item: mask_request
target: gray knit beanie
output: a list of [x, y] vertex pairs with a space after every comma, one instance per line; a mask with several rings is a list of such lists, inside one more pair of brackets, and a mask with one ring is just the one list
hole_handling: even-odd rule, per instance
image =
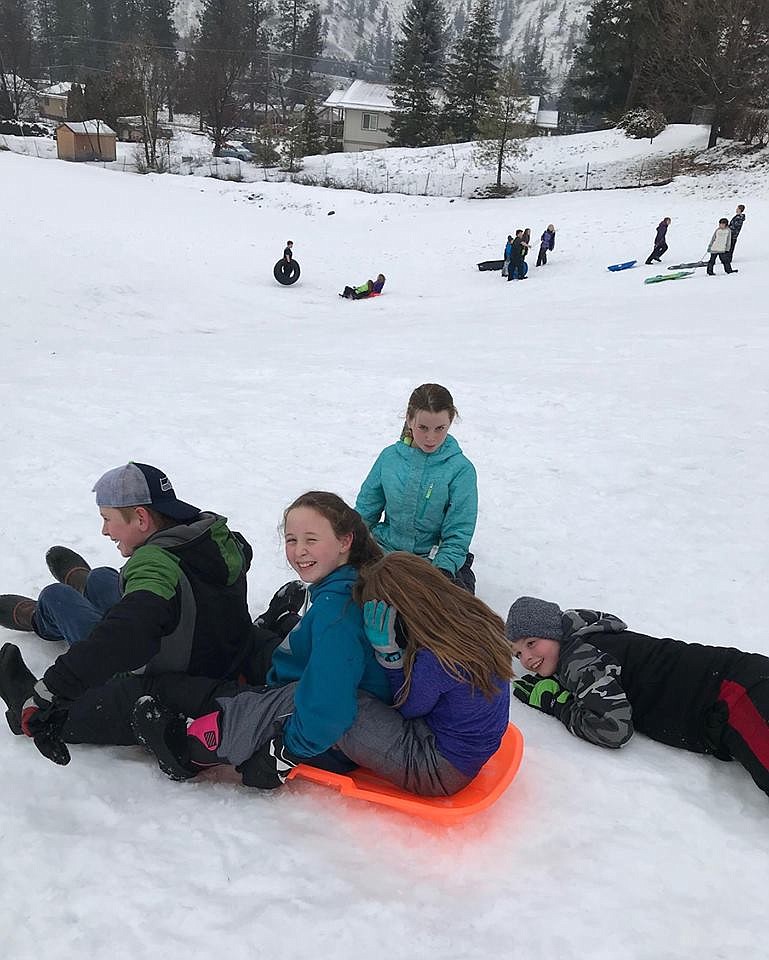
[[523, 638], [534, 637], [541, 637], [559, 641], [563, 640], [562, 612], [558, 604], [531, 597], [519, 597], [510, 608], [506, 623], [506, 635], [509, 642], [514, 642]]

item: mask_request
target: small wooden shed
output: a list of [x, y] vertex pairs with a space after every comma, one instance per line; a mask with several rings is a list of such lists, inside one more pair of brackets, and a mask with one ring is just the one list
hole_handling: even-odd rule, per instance
[[56, 130], [57, 154], [59, 159], [74, 161], [88, 161], [93, 160], [112, 161], [116, 160], [116, 133], [102, 120], [88, 120], [80, 122], [66, 122], [59, 125]]

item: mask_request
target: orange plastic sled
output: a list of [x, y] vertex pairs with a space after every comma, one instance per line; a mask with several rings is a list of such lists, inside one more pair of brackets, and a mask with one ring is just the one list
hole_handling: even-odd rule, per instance
[[302, 764], [295, 767], [289, 775], [289, 780], [296, 777], [335, 787], [344, 795], [391, 807], [406, 813], [447, 826], [488, 808], [499, 798], [513, 780], [520, 766], [523, 754], [523, 736], [518, 728], [510, 723], [498, 750], [487, 762], [476, 777], [462, 790], [450, 797], [424, 797], [403, 790], [365, 768], [359, 768], [349, 774], [337, 774]]

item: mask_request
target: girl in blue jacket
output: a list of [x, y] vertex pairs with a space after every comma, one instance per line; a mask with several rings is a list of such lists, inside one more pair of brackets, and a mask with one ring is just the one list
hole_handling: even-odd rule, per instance
[[448, 432], [457, 412], [450, 392], [441, 385], [428, 383], [415, 388], [409, 400], [403, 434], [400, 440], [382, 451], [362, 485], [356, 501], [356, 508], [385, 552], [401, 550], [427, 558], [460, 586], [475, 593], [475, 577], [471, 568], [473, 557], [469, 550], [477, 519], [477, 481], [475, 467], [462, 453], [458, 443]]

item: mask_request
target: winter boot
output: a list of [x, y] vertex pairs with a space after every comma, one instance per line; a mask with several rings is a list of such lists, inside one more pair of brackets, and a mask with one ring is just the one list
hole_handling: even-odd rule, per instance
[[0, 626], [13, 630], [28, 632], [33, 632], [32, 618], [35, 612], [37, 604], [33, 599], [19, 595], [8, 594], [0, 596]]
[[171, 710], [151, 696], [142, 696], [134, 705], [131, 721], [133, 731], [139, 743], [143, 744], [156, 758], [161, 770], [173, 781], [183, 781], [194, 777], [200, 770], [190, 762], [187, 740], [187, 722], [184, 716]]
[[21, 722], [21, 714], [23, 705], [32, 695], [37, 678], [33, 675], [24, 662], [19, 648], [11, 643], [5, 643], [0, 651], [0, 696], [7, 706], [6, 718], [11, 731], [17, 735], [22, 735]]
[[80, 593], [84, 593], [88, 575], [91, 569], [85, 559], [73, 550], [63, 546], [53, 546], [46, 552], [46, 562], [50, 572], [58, 582], [72, 587]]

